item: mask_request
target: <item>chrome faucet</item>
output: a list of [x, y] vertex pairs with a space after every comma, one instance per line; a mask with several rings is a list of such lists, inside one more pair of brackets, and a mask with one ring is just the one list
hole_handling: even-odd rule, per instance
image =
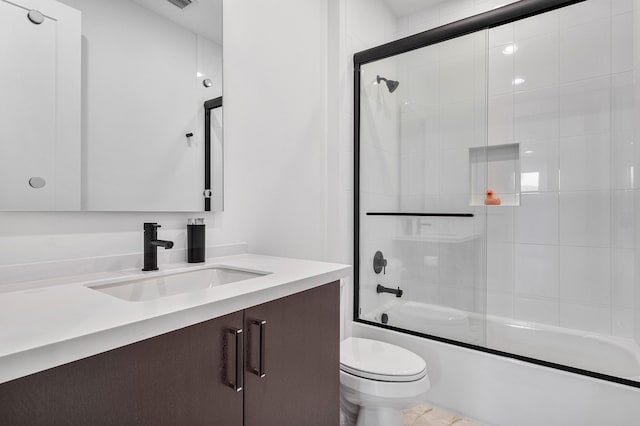
[[166, 249], [171, 249], [174, 245], [173, 241], [157, 240], [157, 229], [161, 227], [161, 225], [154, 223], [144, 223], [144, 266], [142, 271], [153, 271], [158, 270], [157, 261], [157, 247], [162, 247]]

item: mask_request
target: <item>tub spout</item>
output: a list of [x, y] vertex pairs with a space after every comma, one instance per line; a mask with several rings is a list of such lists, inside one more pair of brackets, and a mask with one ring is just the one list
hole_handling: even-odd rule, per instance
[[376, 292], [379, 293], [388, 293], [393, 294], [398, 298], [402, 297], [403, 293], [403, 289], [402, 291], [398, 286], [397, 290], [392, 288], [388, 288], [378, 284], [376, 288]]

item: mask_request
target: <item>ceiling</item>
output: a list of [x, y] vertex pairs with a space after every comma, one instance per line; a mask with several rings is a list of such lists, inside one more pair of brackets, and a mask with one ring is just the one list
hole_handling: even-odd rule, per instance
[[394, 14], [399, 18], [416, 12], [421, 10], [443, 2], [443, 0], [382, 0]]
[[137, 4], [158, 14], [218, 44], [222, 45], [222, 6], [223, 0], [196, 0], [191, 4], [183, 9], [178, 8], [166, 0], [132, 0]]

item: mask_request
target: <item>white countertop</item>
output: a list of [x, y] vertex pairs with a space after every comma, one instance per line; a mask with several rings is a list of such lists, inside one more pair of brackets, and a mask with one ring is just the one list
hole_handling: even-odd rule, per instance
[[[0, 384], [8, 381], [155, 336], [335, 281], [347, 276], [351, 267], [347, 265], [246, 254], [207, 259], [207, 263], [162, 265], [160, 271], [146, 272], [135, 270], [56, 278], [56, 285], [42, 281], [40, 287], [0, 294]], [[130, 302], [90, 289], [87, 285], [135, 280], [212, 267], [221, 266], [265, 272], [270, 274], [247, 280], [143, 302]]]

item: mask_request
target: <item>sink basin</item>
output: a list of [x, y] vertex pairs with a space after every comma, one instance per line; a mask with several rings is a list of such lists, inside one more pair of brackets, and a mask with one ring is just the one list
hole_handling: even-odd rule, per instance
[[267, 275], [264, 273], [253, 272], [225, 267], [214, 267], [206, 269], [179, 273], [169, 275], [119, 283], [90, 286], [91, 289], [128, 301], [142, 302], [193, 291], [209, 288]]

